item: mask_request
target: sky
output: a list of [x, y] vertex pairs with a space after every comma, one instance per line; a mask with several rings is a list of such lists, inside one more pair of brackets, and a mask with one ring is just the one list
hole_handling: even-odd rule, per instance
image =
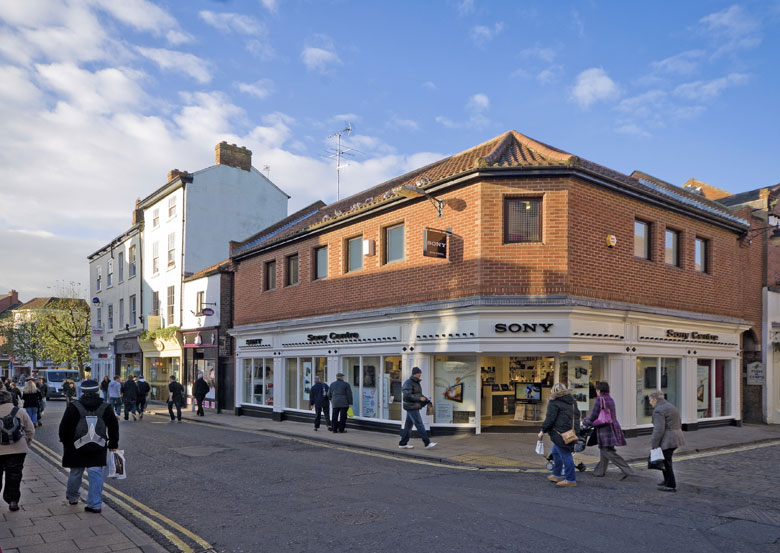
[[492, 0], [396, 0], [391, 2], [346, 0], [24, 0], [0, 0], [0, 295], [15, 288], [23, 301], [67, 288], [72, 281], [88, 287], [88, 256], [130, 227], [134, 202], [164, 185], [172, 168], [193, 172], [214, 164], [214, 146], [223, 140], [250, 148], [254, 165], [290, 196], [289, 213], [320, 199], [329, 203], [336, 199], [335, 139], [329, 136], [352, 125], [341, 146], [352, 150], [341, 173], [341, 198], [513, 130], [626, 174], [639, 169], [680, 186], [691, 177], [734, 193], [779, 183], [780, 134], [776, 129], [780, 116], [780, 0], [735, 2], [711, 0], [642, 2], [592, 1], [531, 2]]

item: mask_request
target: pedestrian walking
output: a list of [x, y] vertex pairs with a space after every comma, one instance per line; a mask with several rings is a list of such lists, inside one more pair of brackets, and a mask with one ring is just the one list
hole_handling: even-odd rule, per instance
[[330, 432], [332, 429], [331, 421], [329, 412], [330, 408], [328, 396], [328, 392], [329, 388], [327, 384], [322, 382], [320, 376], [315, 376], [314, 379], [315, 382], [310, 391], [310, 396], [309, 400], [310, 406], [310, 410], [315, 409], [314, 431], [319, 429], [321, 421], [321, 415], [324, 413], [327, 428]]
[[578, 435], [579, 421], [579, 414], [574, 396], [566, 384], [559, 382], [553, 386], [549, 400], [546, 417], [542, 425], [542, 430], [537, 434], [540, 441], [547, 432], [552, 440], [553, 472], [547, 478], [559, 487], [576, 487], [575, 466], [573, 456], [574, 442], [566, 443], [561, 435], [572, 430]]
[[417, 431], [426, 448], [434, 448], [438, 443], [430, 441], [420, 411], [430, 403], [429, 399], [423, 395], [421, 384], [421, 369], [417, 367], [413, 367], [411, 377], [404, 382], [402, 388], [403, 407], [406, 412], [406, 419], [401, 434], [401, 438], [399, 444], [399, 448], [404, 449], [412, 449], [414, 446], [408, 443], [411, 436], [411, 430], [413, 426], [417, 428]]
[[[7, 502], [10, 511], [18, 511], [21, 496], [20, 487], [22, 479], [24, 462], [28, 449], [34, 438], [35, 428], [26, 411], [13, 404], [12, 393], [4, 389], [0, 389], [0, 422], [2, 438], [0, 442], [0, 485], [3, 491], [3, 499]], [[10, 423], [6, 431], [6, 419]]]
[[69, 379], [65, 379], [62, 385], [62, 391], [65, 398], [68, 404], [75, 399], [77, 392], [76, 386], [74, 382]]
[[129, 420], [129, 415], [132, 414], [133, 420], [137, 421], [136, 413], [137, 405], [137, 386], [133, 375], [129, 375], [121, 388], [122, 399], [124, 407], [124, 420]]
[[[602, 381], [595, 384], [596, 398], [592, 412], [583, 421], [583, 426], [590, 426], [594, 424], [599, 424], [592, 435], [591, 440], [598, 444], [600, 459], [593, 472], [594, 477], [604, 477], [611, 460], [623, 473], [621, 480], [625, 480], [634, 473], [626, 461], [616, 451], [616, 446], [626, 446], [626, 441], [617, 419], [614, 400], [610, 395], [610, 388], [608, 382]], [[588, 445], [594, 445], [589, 440]], [[610, 422], [603, 422], [606, 418]]]
[[[181, 424], [181, 409], [184, 402], [184, 391], [183, 387], [176, 379], [176, 375], [171, 375], [169, 385], [169, 397], [167, 403], [171, 421], [177, 420]], [[176, 418], [174, 417], [173, 408], [175, 406], [177, 411]]]
[[59, 438], [63, 445], [62, 467], [70, 469], [66, 490], [66, 497], [70, 505], [78, 504], [80, 497], [80, 487], [84, 471], [87, 471], [89, 486], [85, 512], [100, 513], [102, 509], [102, 489], [107, 470], [107, 451], [114, 451], [118, 448], [119, 430], [117, 418], [111, 407], [100, 398], [98, 381], [86, 380], [81, 385], [82, 397], [73, 401], [67, 406], [59, 426]]
[[11, 381], [9, 390], [12, 395], [12, 404], [18, 407], [20, 402], [22, 399], [22, 393], [18, 386], [16, 382]]
[[197, 416], [205, 416], [203, 405], [206, 395], [210, 392], [210, 387], [204, 378], [202, 373], [198, 373], [198, 377], [193, 386], [193, 396], [197, 404]]
[[120, 380], [120, 378], [117, 374], [108, 386], [108, 393], [109, 403], [113, 408], [115, 412], [115, 416], [118, 417], [121, 415], [122, 404], [121, 395], [121, 390], [122, 386]]
[[672, 459], [675, 449], [685, 444], [681, 426], [681, 421], [679, 413], [676, 407], [665, 399], [665, 394], [659, 390], [649, 395], [649, 402], [654, 409], [652, 417], [653, 423], [653, 431], [651, 439], [651, 449], [661, 447], [664, 458], [663, 482], [658, 484], [658, 489], [667, 492], [676, 492], [677, 484], [673, 469]]
[[142, 375], [138, 378], [137, 385], [137, 408], [139, 415], [139, 419], [143, 419], [144, 412], [147, 404], [147, 396], [151, 390], [150, 386]]
[[336, 376], [337, 380], [330, 385], [327, 394], [333, 409], [331, 426], [333, 433], [346, 433], [346, 422], [348, 409], [353, 403], [353, 399], [352, 390], [350, 384], [344, 380], [344, 374], [339, 372]]
[[25, 384], [22, 390], [23, 407], [27, 413], [34, 426], [37, 425], [38, 417], [38, 410], [40, 406], [40, 399], [41, 395], [40, 392], [32, 379], [28, 379]]
[[45, 409], [47, 401], [48, 393], [48, 385], [46, 381], [39, 377], [36, 381], [36, 385], [41, 395], [40, 400], [40, 405], [38, 411], [38, 417], [37, 426], [42, 426], [42, 415]]
[[108, 403], [109, 399], [108, 391], [111, 380], [106, 374], [100, 384], [100, 389], [101, 395], [104, 401]]

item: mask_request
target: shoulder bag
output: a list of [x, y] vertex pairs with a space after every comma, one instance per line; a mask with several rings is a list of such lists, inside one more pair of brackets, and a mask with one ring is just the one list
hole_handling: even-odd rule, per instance
[[577, 404], [573, 405], [572, 420], [572, 428], [560, 434], [565, 444], [569, 444], [578, 440], [579, 439], [575, 431], [575, 421], [576, 405]]
[[597, 419], [593, 422], [593, 426], [597, 428], [603, 426], [614, 423], [613, 422], [611, 411], [606, 407], [606, 403], [602, 397], [599, 397], [600, 405], [600, 411]]

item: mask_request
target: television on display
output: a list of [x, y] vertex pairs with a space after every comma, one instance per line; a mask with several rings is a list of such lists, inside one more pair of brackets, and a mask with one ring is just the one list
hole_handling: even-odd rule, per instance
[[518, 401], [527, 402], [541, 402], [541, 382], [518, 382], [515, 386], [515, 396]]

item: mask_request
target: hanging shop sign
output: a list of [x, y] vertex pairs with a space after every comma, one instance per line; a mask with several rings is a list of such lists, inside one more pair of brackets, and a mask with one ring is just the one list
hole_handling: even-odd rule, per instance
[[433, 229], [429, 228], [425, 228], [424, 233], [424, 246], [423, 255], [427, 257], [442, 258], [447, 259], [447, 232], [442, 230]]

